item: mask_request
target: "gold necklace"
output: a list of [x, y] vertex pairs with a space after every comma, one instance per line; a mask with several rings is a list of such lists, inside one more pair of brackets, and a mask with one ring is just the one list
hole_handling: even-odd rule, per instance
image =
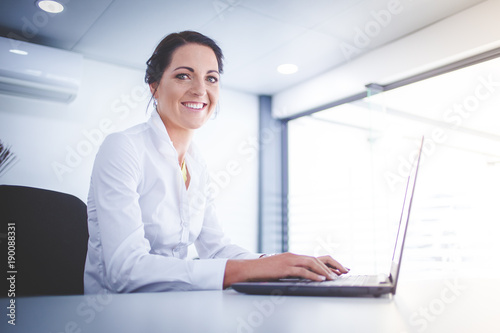
[[186, 181], [187, 183], [187, 169], [185, 164], [185, 160], [184, 159], [181, 165], [181, 172], [185, 183]]

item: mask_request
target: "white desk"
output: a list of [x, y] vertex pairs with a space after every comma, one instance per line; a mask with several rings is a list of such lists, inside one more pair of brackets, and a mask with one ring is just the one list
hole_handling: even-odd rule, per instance
[[398, 292], [394, 297], [366, 298], [265, 296], [252, 296], [240, 294], [232, 290], [220, 291], [180, 292], [99, 296], [61, 296], [16, 298], [16, 327], [7, 324], [8, 298], [0, 299], [0, 306], [2, 310], [0, 332], [45, 332], [49, 333], [106, 332], [187, 332], [191, 333], [254, 332], [298, 332], [302, 333], [317, 332], [381, 332], [385, 333], [424, 332], [500, 332], [500, 280], [482, 279], [475, 281], [468, 280], [412, 281], [400, 281]]

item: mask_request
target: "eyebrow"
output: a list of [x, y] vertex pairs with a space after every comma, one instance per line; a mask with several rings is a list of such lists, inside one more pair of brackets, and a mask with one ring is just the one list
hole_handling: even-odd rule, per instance
[[[195, 72], [193, 68], [185, 66], [181, 66], [176, 68], [172, 71], [176, 71], [180, 69], [185, 69], [193, 73]], [[216, 70], [210, 70], [206, 72], [208, 73], [206, 74], [212, 73], [216, 73], [220, 75], [218, 71]]]

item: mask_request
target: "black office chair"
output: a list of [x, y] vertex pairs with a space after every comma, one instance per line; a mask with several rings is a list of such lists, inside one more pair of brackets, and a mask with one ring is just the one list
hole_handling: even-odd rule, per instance
[[[15, 296], [58, 295], [83, 294], [83, 278], [88, 239], [87, 214], [85, 203], [73, 195], [42, 189], [18, 186], [0, 185], [0, 238], [2, 274], [8, 274], [2, 281], [2, 286], [7, 282], [6, 288], [2, 288], [2, 297], [6, 297], [12, 280], [6, 280], [11, 275], [15, 275]], [[9, 241], [8, 225], [15, 226], [15, 251]], [[14, 250], [14, 266], [8, 267], [8, 255], [13, 254]], [[17, 272], [10, 275], [10, 271]]]

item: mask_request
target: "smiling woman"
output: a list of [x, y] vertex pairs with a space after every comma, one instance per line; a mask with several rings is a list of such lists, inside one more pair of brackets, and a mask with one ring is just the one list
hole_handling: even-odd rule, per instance
[[[160, 43], [149, 60], [145, 79], [150, 88], [155, 107], [149, 121], [121, 132], [109, 135], [104, 141], [95, 159], [88, 199], [88, 217], [89, 239], [84, 281], [86, 293], [129, 292], [205, 289], [221, 289], [239, 281], [297, 276], [319, 281], [347, 272], [339, 263], [329, 256], [319, 258], [287, 254], [261, 258], [262, 254], [252, 253], [228, 241], [219, 225], [213, 204], [214, 196], [207, 167], [200, 153], [192, 141], [194, 131], [204, 125], [214, 111], [219, 97], [219, 81], [222, 70], [222, 52], [212, 40], [196, 32], [188, 31], [169, 35]], [[190, 244], [195, 244], [200, 260], [186, 260]]]
[[[183, 137], [190, 138], [194, 130], [201, 127], [209, 118], [214, 110], [219, 98], [219, 74], [216, 59], [211, 48], [197, 44], [188, 44], [179, 48], [159, 83], [155, 82], [150, 85], [153, 96], [156, 101], [156, 108], [170, 136], [174, 142], [179, 142]], [[185, 151], [179, 153], [180, 163], [182, 162]]]

